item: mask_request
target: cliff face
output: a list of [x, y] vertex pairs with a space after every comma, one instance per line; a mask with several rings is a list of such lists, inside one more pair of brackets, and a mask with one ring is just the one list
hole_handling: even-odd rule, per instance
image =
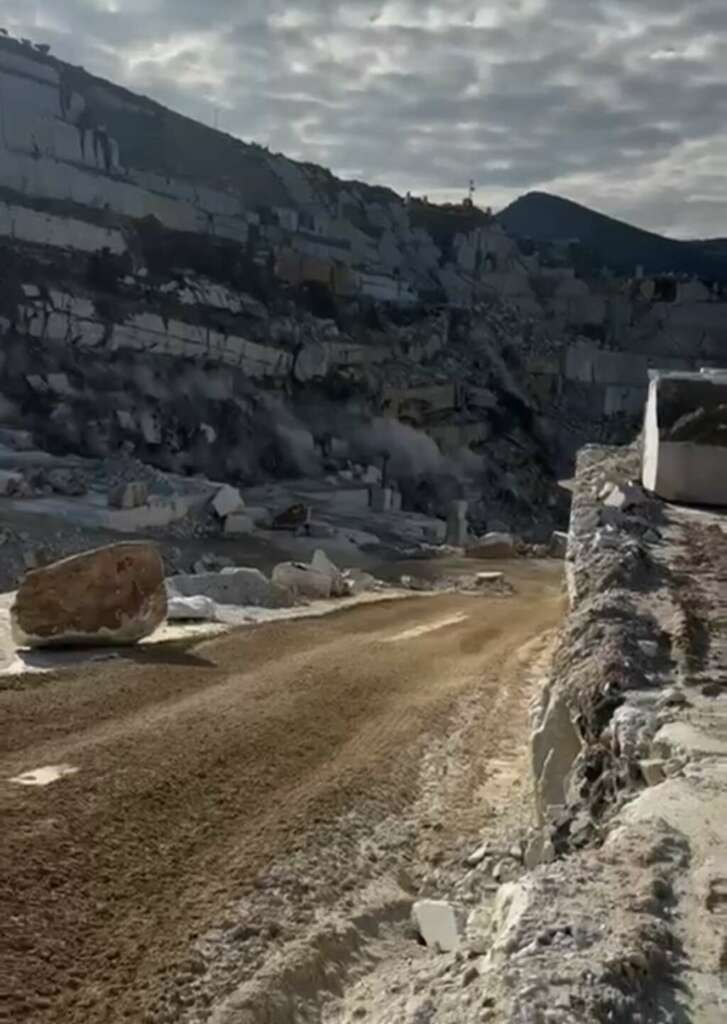
[[[217, 132], [11, 39], [0, 39], [0, 243], [5, 271], [0, 293], [0, 420], [14, 427], [32, 427], [47, 446], [101, 456], [124, 448], [164, 468], [250, 481], [303, 472], [323, 473], [333, 437], [368, 459], [393, 450], [397, 473], [430, 496], [463, 491], [489, 511], [482, 519], [540, 523], [543, 508], [555, 508], [553, 479], [568, 473], [573, 452], [585, 439], [627, 440], [638, 424], [650, 366], [693, 367], [719, 359], [724, 343], [724, 302], [699, 282], [674, 281], [673, 294], [665, 298], [652, 282], [578, 277], [570, 265], [543, 266], [537, 255], [527, 255], [491, 216], [470, 205], [439, 207], [361, 183], [340, 181], [322, 168], [298, 163]], [[450, 481], [431, 487], [431, 476]]]

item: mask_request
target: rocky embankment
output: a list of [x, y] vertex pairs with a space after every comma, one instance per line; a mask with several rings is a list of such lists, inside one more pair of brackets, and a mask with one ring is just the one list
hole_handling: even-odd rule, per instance
[[568, 583], [571, 608], [533, 712], [531, 748], [536, 823], [525, 840], [522, 833], [473, 852], [448, 893], [450, 900], [420, 901], [414, 908], [414, 922], [435, 956], [428, 966], [419, 967], [415, 991], [401, 1007], [403, 1020], [439, 1022], [487, 1020], [510, 1024], [600, 1024], [607, 1022], [717, 1022], [725, 1020], [727, 947], [727, 671], [724, 640], [725, 596], [724, 516], [665, 505], [631, 482], [638, 475], [639, 453], [634, 449], [592, 447], [580, 453], [569, 540]]

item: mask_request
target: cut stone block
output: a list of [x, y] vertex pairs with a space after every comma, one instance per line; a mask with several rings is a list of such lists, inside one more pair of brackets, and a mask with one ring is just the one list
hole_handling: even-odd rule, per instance
[[236, 513], [226, 517], [224, 521], [224, 533], [227, 535], [242, 535], [254, 533], [255, 524], [251, 516], [244, 513]]
[[370, 487], [370, 506], [372, 511], [378, 513], [389, 512], [392, 508], [393, 491], [389, 488], [376, 485]]
[[651, 379], [644, 421], [642, 467], [642, 482], [644, 487], [665, 500], [708, 505], [727, 506], [727, 370], [712, 373], [655, 372]]

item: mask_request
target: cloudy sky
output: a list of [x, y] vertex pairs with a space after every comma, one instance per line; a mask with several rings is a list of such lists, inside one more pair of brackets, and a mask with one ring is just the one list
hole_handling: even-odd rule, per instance
[[479, 204], [497, 207], [534, 188], [557, 192], [647, 227], [682, 237], [727, 234], [727, 0], [414, 0], [1, 0], [0, 21], [11, 33], [50, 43], [55, 54], [233, 134], [330, 167], [337, 173], [440, 199], [460, 198], [474, 178]]

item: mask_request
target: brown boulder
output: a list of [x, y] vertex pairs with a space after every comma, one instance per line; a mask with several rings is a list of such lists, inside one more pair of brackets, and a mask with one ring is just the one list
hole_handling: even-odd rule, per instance
[[135, 643], [155, 630], [166, 618], [167, 602], [162, 561], [156, 546], [143, 542], [126, 542], [82, 553], [27, 573], [22, 582], [11, 610], [13, 636], [18, 646], [43, 647], [75, 645], [123, 645]]

